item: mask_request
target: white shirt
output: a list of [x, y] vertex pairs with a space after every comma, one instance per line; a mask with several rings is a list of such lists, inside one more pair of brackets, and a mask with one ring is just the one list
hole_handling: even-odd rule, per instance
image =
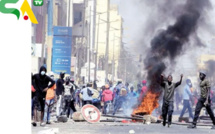
[[92, 94], [93, 92], [93, 90], [89, 87], [87, 87], [81, 90], [81, 94], [83, 95], [83, 100], [86, 101], [91, 101], [92, 100], [92, 96], [89, 96], [87, 92], [87, 89], [91, 90]]
[[73, 85], [70, 83], [68, 85], [64, 84], [64, 95], [71, 95], [70, 89], [71, 89]]

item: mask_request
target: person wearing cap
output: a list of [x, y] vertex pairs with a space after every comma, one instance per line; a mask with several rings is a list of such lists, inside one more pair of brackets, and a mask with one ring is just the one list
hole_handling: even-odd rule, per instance
[[189, 79], [187, 79], [186, 82], [186, 86], [184, 87], [183, 94], [183, 108], [179, 118], [182, 118], [187, 108], [189, 112], [189, 118], [190, 116], [193, 120], [193, 115], [191, 106], [190, 105], [190, 100], [192, 96], [191, 90], [192, 86], [191, 80]]
[[107, 114], [108, 111], [106, 111], [110, 108], [107, 106], [109, 106], [113, 98], [113, 92], [109, 89], [109, 85], [107, 83], [105, 86], [105, 89], [102, 94], [103, 98], [102, 96], [102, 100], [104, 103], [104, 114]]
[[57, 120], [60, 115], [62, 110], [61, 109], [62, 100], [62, 96], [64, 92], [64, 86], [62, 85], [66, 82], [64, 81], [65, 73], [63, 72], [60, 73], [60, 78], [57, 80], [56, 85], [56, 93], [58, 100], [57, 98], [56, 113], [56, 119], [57, 117]]
[[166, 124], [166, 120], [167, 116], [168, 113], [168, 126], [169, 128], [172, 122], [172, 116], [174, 108], [174, 92], [176, 88], [180, 85], [181, 85], [182, 80], [183, 76], [183, 74], [181, 74], [180, 81], [176, 82], [177, 83], [172, 82], [173, 78], [172, 75], [168, 75], [167, 79], [163, 74], [161, 74], [161, 78], [160, 85], [163, 89], [164, 93], [163, 99], [162, 112], [163, 122], [163, 126], [167, 125]]
[[195, 109], [195, 113], [194, 118], [192, 124], [187, 127], [190, 128], [196, 128], [197, 121], [199, 117], [200, 112], [203, 107], [205, 107], [212, 121], [213, 125], [211, 129], [215, 129], [215, 119], [214, 114], [211, 108], [210, 91], [211, 86], [209, 80], [206, 79], [206, 71], [200, 71], [199, 75], [200, 81], [200, 85], [199, 83], [201, 93], [199, 98]]

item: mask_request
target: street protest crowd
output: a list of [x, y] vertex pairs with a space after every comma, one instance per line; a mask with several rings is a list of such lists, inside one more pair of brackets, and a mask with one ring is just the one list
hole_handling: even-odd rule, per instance
[[[65, 73], [61, 72], [58, 79], [54, 78], [54, 72], [47, 73], [46, 67], [42, 66], [38, 74], [32, 74], [32, 84], [31, 88], [32, 98], [32, 125], [37, 127], [38, 110], [40, 113], [40, 126], [44, 126], [47, 124], [51, 124], [51, 115], [52, 111], [56, 111], [55, 122], [59, 122], [63, 115], [67, 120], [72, 119], [71, 112], [76, 112], [78, 107], [80, 108], [87, 104], [91, 104], [98, 108], [102, 114], [110, 114], [115, 115], [118, 110], [122, 109], [124, 114], [131, 113], [127, 110], [130, 110], [137, 106], [142, 100], [142, 99], [149, 89], [147, 87], [147, 81], [143, 80], [136, 86], [126, 82], [125, 84], [119, 80], [115, 85], [110, 81], [103, 86], [98, 88], [96, 82], [96, 81], [87, 83], [86, 85], [77, 85], [75, 80], [70, 76], [65, 77]], [[190, 79], [186, 79], [186, 83], [183, 88], [183, 92], [181, 96], [175, 89], [182, 83], [183, 74], [179, 82], [175, 83], [172, 82], [172, 77], [170, 74], [167, 78], [161, 73], [161, 82], [160, 84], [163, 89], [163, 93], [159, 99], [160, 104], [158, 109], [156, 109], [158, 115], [162, 115], [163, 120], [163, 126], [165, 126], [167, 117], [168, 117], [168, 128], [171, 124], [172, 114], [173, 113], [174, 105], [176, 105], [176, 109], [179, 110], [179, 106], [183, 99], [183, 108], [180, 115], [180, 119], [184, 114], [187, 108], [188, 109], [190, 118], [192, 118], [193, 122], [190, 128], [195, 128], [200, 111], [206, 101], [205, 106], [215, 126], [215, 120], [211, 106], [215, 104], [215, 88], [212, 87], [208, 96], [203, 84], [204, 83], [200, 83], [201, 93], [197, 93], [193, 88], [192, 83]], [[192, 108], [196, 108], [194, 116], [193, 113]], [[205, 82], [203, 78], [202, 82]]]

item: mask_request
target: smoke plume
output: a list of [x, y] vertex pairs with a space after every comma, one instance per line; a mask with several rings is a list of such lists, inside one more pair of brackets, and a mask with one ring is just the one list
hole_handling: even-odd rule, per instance
[[[158, 33], [151, 41], [151, 47], [149, 52], [148, 50], [147, 56], [144, 62], [146, 66], [145, 67], [147, 70], [147, 79], [150, 80], [150, 89], [155, 90], [159, 89], [158, 85], [159, 86], [157, 82], [159, 77], [162, 72], [164, 72], [167, 67], [168, 66], [175, 63], [175, 59], [181, 54], [184, 46], [185, 45], [189, 42], [189, 38], [191, 34], [195, 33], [195, 32], [197, 28], [198, 21], [200, 17], [202, 12], [206, 7], [210, 6], [210, 4], [209, 0], [187, 0], [186, 4], [185, 4], [183, 12], [180, 16], [176, 18], [176, 20], [175, 24], [168, 26], [166, 30], [163, 30]], [[172, 64], [167, 64], [166, 61], [167, 60]], [[198, 44], [197, 48], [200, 45]]]
[[215, 70], [214, 72], [215, 68], [215, 61], [214, 60], [210, 60], [206, 62], [206, 67], [208, 71], [207, 76], [208, 77], [214, 77], [215, 79]]

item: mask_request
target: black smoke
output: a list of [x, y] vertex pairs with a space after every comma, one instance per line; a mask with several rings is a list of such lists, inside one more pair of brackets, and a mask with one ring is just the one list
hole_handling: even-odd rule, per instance
[[210, 77], [215, 78], [215, 61], [214, 60], [210, 60], [206, 62], [206, 67], [208, 71], [207, 76], [208, 77]]
[[[165, 71], [167, 67], [176, 62], [175, 59], [179, 56], [180, 56], [183, 50], [184, 45], [188, 44], [190, 35], [192, 35], [196, 30], [198, 25], [198, 21], [201, 16], [201, 15], [205, 8], [210, 6], [210, 4], [209, 0], [187, 0], [187, 1], [183, 8], [184, 8], [182, 14], [177, 17], [176, 20], [175, 24], [168, 26], [166, 30], [163, 30], [158, 33], [151, 41], [151, 46], [150, 50], [147, 54], [147, 56], [145, 60], [144, 59], [145, 68], [147, 71], [147, 78], [150, 82], [149, 87], [152, 91], [158, 91], [159, 87], [159, 86], [158, 82], [161, 74]], [[168, 60], [171, 63], [169, 64], [164, 61]], [[197, 44], [196, 46], [198, 47], [201, 45]]]

